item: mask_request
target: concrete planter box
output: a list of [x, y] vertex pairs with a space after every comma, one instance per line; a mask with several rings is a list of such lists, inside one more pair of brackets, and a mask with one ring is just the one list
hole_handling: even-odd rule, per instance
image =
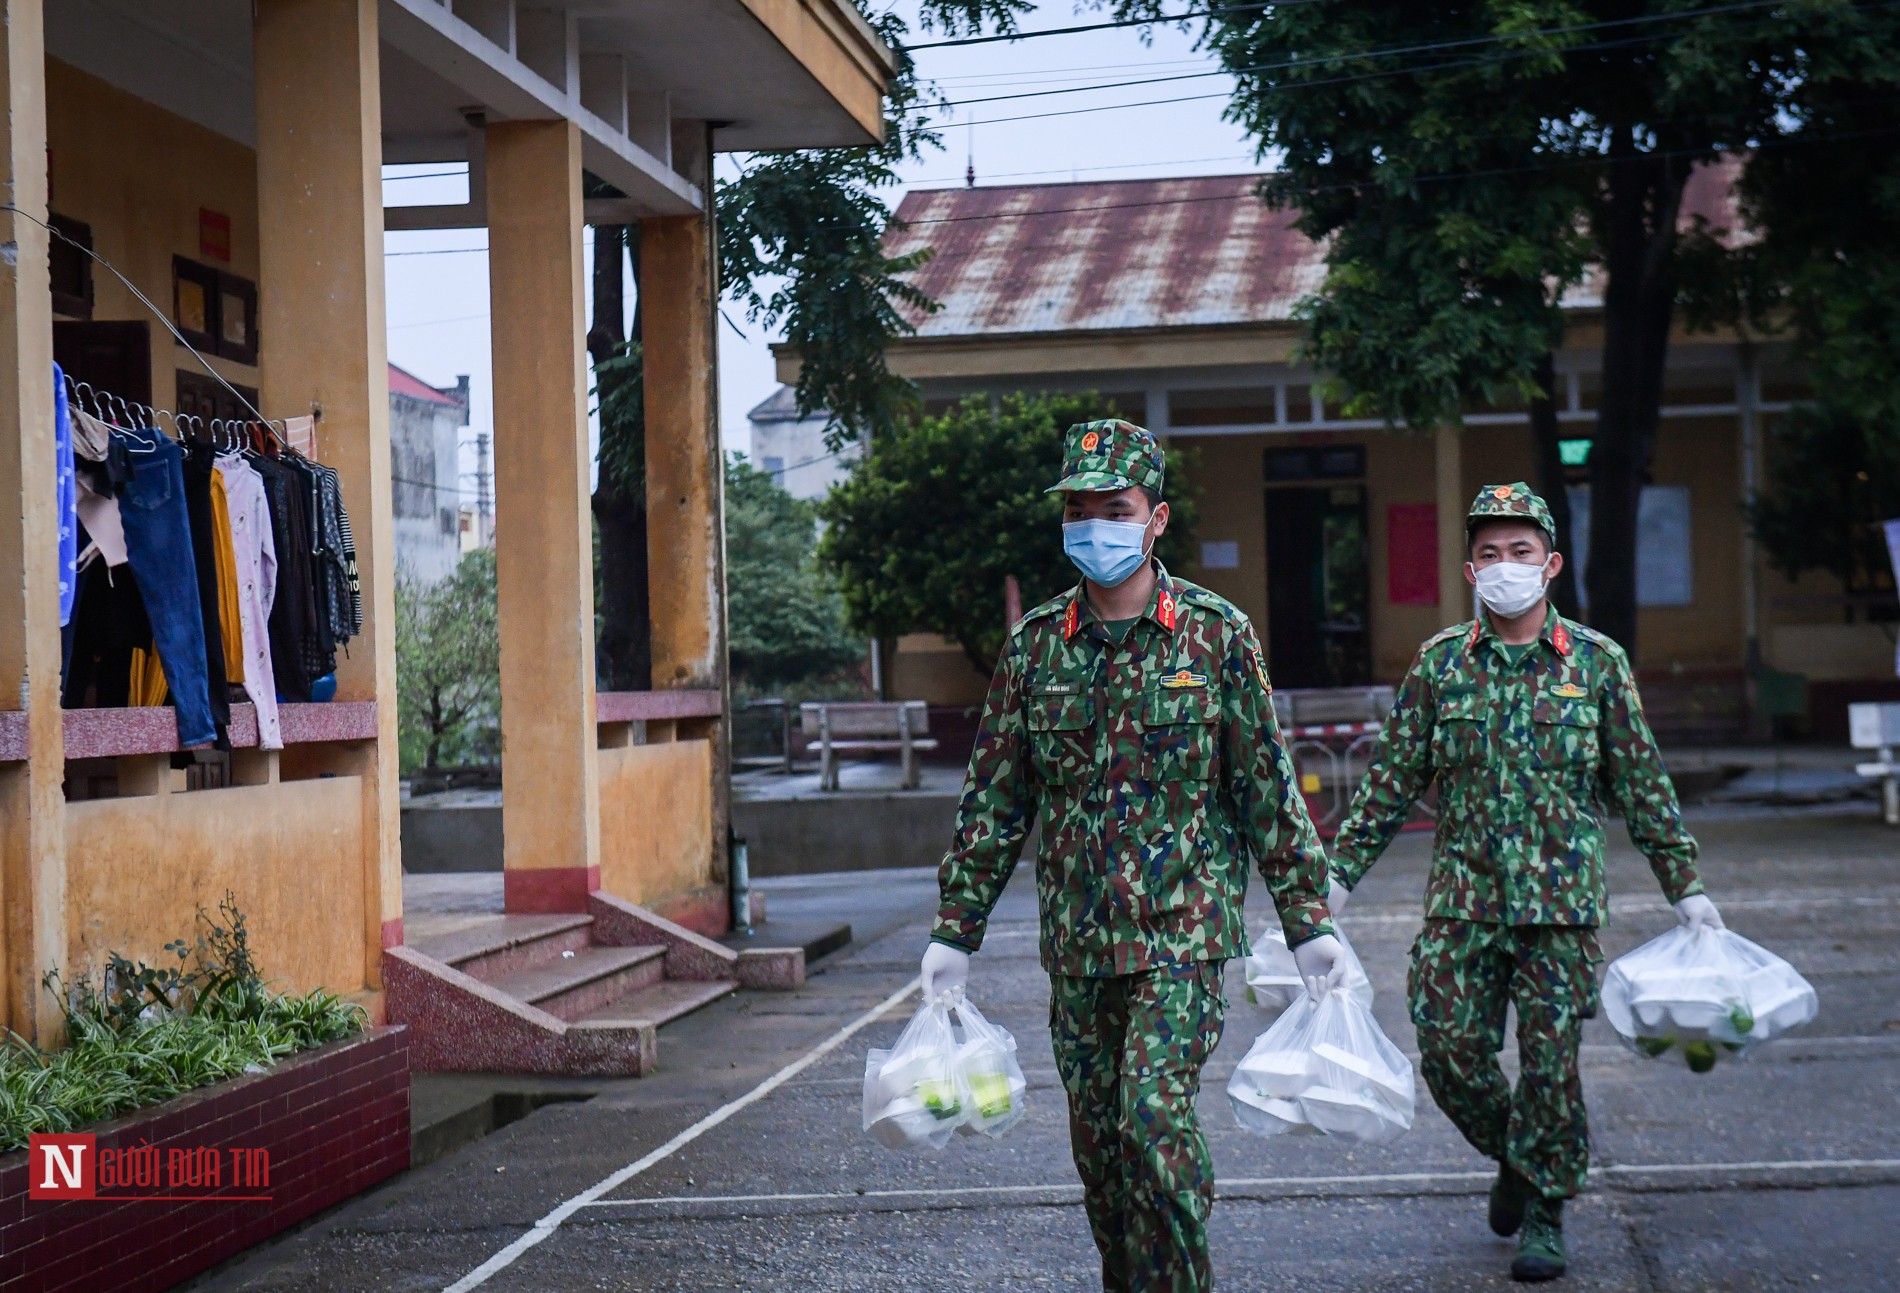
[[[386, 1026], [287, 1058], [266, 1073], [231, 1079], [81, 1130], [94, 1137], [95, 1155], [150, 1146], [165, 1163], [174, 1149], [216, 1153], [223, 1176], [220, 1185], [171, 1184], [162, 1174], [156, 1187], [103, 1191], [96, 1199], [49, 1200], [29, 1197], [29, 1154], [23, 1151], [0, 1156], [0, 1293], [104, 1290], [127, 1293], [163, 1290], [215, 1265], [244, 1249], [407, 1168], [410, 1154], [409, 1063], [406, 1029]], [[261, 1151], [268, 1157], [268, 1185], [233, 1180], [233, 1149]], [[134, 1198], [130, 1195], [268, 1195], [257, 1201]], [[255, 1170], [260, 1163], [255, 1153], [245, 1160]]]

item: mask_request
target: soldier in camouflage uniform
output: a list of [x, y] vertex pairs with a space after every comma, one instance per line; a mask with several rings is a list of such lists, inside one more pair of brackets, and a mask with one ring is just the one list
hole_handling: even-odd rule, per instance
[[[1434, 777], [1438, 785], [1437, 828], [1422, 931], [1414, 948], [1408, 993], [1426, 1081], [1440, 1107], [1474, 1146], [1500, 1163], [1489, 1219], [1497, 1234], [1522, 1233], [1512, 1273], [1520, 1280], [1552, 1279], [1565, 1269], [1560, 1208], [1584, 1183], [1588, 1160], [1587, 1123], [1577, 1065], [1581, 1026], [1598, 1008], [1598, 927], [1606, 913], [1603, 868], [1604, 810], [1618, 811], [1683, 923], [1721, 925], [1696, 873], [1696, 850], [1641, 707], [1627, 656], [1610, 638], [1555, 613], [1544, 593], [1562, 563], [1545, 503], [1521, 482], [1481, 490], [1467, 518], [1471, 557], [1467, 572], [1487, 610], [1427, 640], [1402, 684], [1334, 849], [1333, 910], [1380, 856]], [[1507, 1005], [1516, 1005], [1521, 1074], [1514, 1093], [1498, 1067]]]
[[1148, 553], [1166, 523], [1162, 454], [1151, 433], [1123, 421], [1101, 421], [1070, 428], [1064, 458], [1065, 548], [1086, 574], [1080, 586], [1027, 613], [1011, 632], [992, 683], [962, 797], [954, 842], [940, 869], [941, 905], [923, 966], [926, 995], [959, 985], [1038, 813], [1043, 827], [1035, 871], [1041, 918], [1040, 959], [1052, 980], [1050, 1022], [1055, 1059], [1068, 1097], [1073, 1151], [1108, 1290], [1203, 1290], [1212, 1286], [1204, 1229], [1212, 1201], [1212, 1168], [1194, 1109], [1201, 1067], [1222, 1033], [1222, 964], [1249, 951], [1242, 920], [1248, 857], [1257, 861], [1303, 972], [1321, 986], [1342, 972], [1325, 902], [1326, 864], [1278, 731], [1257, 639], [1246, 617], [1223, 598], [1169, 575]]

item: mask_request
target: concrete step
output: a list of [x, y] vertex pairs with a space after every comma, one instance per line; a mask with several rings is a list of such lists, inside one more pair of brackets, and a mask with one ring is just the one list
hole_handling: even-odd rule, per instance
[[664, 980], [620, 997], [597, 1009], [573, 1019], [572, 1023], [575, 1028], [624, 1028], [644, 1025], [656, 1028], [732, 993], [738, 985], [730, 980], [699, 981]]
[[587, 949], [592, 939], [592, 917], [584, 913], [499, 915], [451, 932], [413, 939], [408, 944], [422, 953], [473, 976], [488, 981], [550, 961], [562, 959], [562, 952]]
[[588, 946], [485, 979], [497, 992], [565, 1020], [575, 1020], [633, 992], [659, 984], [663, 979], [665, 947], [657, 945], [639, 946]]

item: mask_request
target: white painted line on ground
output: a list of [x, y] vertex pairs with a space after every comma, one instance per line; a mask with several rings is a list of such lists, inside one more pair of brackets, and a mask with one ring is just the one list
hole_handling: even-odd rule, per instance
[[[957, 1187], [663, 1197], [592, 1200], [583, 1207], [651, 1207], [671, 1205], [718, 1204], [727, 1205], [910, 1198], [919, 1200], [1042, 1195], [1080, 1196], [1077, 1182], [1012, 1186]], [[1900, 1159], [1844, 1159], [1645, 1164], [1612, 1164], [1590, 1169], [1591, 1177], [1618, 1177], [1653, 1174], [1792, 1173], [1811, 1171], [1900, 1171]], [[1217, 1182], [1217, 1192], [1244, 1189], [1297, 1189], [1330, 1186], [1436, 1185], [1490, 1182], [1496, 1175], [1492, 1171], [1421, 1172], [1239, 1178]]]
[[[1792, 908], [1888, 907], [1900, 902], [1900, 895], [1825, 896], [1827, 895], [1804, 895], [1727, 898], [1718, 904], [1721, 911], [1754, 910], [1784, 910]], [[1422, 911], [1383, 908], [1360, 911], [1349, 907], [1341, 920], [1348, 929], [1370, 924], [1415, 924], [1423, 921]], [[1661, 899], [1629, 898], [1610, 900], [1610, 912], [1621, 915], [1673, 913], [1673, 909]]]
[[445, 1289], [445, 1293], [468, 1293], [517, 1261], [522, 1255], [554, 1234], [576, 1211], [592, 1204], [766, 1096], [843, 1045], [858, 1032], [889, 1013], [920, 988], [920, 978], [913, 978], [904, 986], [738, 1098], [723, 1105], [648, 1154], [619, 1169], [587, 1189], [558, 1205], [523, 1234], [468, 1274]]

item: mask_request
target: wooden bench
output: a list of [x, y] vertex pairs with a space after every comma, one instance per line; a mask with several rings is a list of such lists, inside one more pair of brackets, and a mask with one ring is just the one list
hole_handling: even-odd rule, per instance
[[838, 756], [842, 753], [900, 752], [905, 790], [918, 787], [920, 780], [916, 752], [937, 748], [938, 741], [928, 738], [928, 710], [924, 701], [895, 702], [808, 702], [800, 705], [800, 726], [807, 739], [815, 737], [820, 744], [820, 790], [839, 790]]

